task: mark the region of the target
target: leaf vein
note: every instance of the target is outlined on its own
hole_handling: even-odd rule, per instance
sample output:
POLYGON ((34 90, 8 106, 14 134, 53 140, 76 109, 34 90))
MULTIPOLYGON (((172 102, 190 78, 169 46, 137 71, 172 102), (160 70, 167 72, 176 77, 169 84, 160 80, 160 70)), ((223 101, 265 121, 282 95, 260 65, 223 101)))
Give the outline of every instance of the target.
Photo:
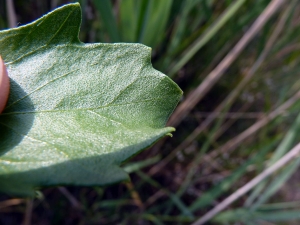
POLYGON ((19 99, 7 106, 6 109, 9 108, 17 103, 22 100, 34 93, 40 90, 45 87, 51 83, 56 81, 71 74, 72 73, 79 70, 80 69, 75 69, 77 70, 70 71, 70 72, 63 75, 55 78, 44 84, 31 92, 19 99))
POLYGON ((76 9, 73 9, 68 15, 62 23, 56 32, 46 44, 46 45, 50 45, 49 44, 56 36, 62 28, 71 15, 74 11, 76 9))
POLYGON ((95 114, 100 117, 102 117, 111 121, 117 123, 125 128, 129 130, 131 130, 131 129, 127 127, 122 123, 113 119, 110 118, 99 113, 97 113, 91 110, 86 110, 89 112, 95 114))

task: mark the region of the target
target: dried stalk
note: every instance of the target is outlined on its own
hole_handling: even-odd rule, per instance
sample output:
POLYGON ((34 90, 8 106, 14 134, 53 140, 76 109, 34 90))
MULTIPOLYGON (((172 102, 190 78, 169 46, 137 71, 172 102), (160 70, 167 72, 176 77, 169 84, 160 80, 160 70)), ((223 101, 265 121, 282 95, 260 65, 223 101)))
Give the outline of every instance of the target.
POLYGON ((300 143, 298 143, 295 147, 286 154, 279 160, 274 164, 265 170, 249 182, 242 187, 240 188, 224 200, 198 220, 191 225, 200 225, 204 224, 212 218, 217 214, 223 210, 232 203, 245 194, 262 181, 275 172, 281 168, 286 165, 292 160, 300 154, 300 143))

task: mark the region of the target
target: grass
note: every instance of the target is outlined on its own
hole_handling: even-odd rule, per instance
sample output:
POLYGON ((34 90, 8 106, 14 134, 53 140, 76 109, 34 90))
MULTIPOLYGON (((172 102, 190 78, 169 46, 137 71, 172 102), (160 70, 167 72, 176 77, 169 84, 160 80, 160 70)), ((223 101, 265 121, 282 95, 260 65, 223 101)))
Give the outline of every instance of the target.
MULTIPOLYGON (((0 224, 138 224, 191 224, 201 218, 210 210, 221 205, 222 201, 269 168, 290 151, 299 141, 300 119, 299 115, 300 97, 298 93, 300 87, 299 76, 300 22, 299 18, 300 4, 297 0, 286 1, 280 6, 280 10, 271 10, 269 16, 263 13, 269 4, 280 3, 280 0, 249 1, 245 0, 226 1, 204 0, 144 0, 94 1, 80 0, 84 14, 80 36, 83 42, 140 42, 152 47, 154 67, 172 77, 184 91, 185 95, 169 123, 177 127, 173 138, 166 138, 125 164, 124 169, 131 175, 131 182, 118 184, 107 187, 55 187, 44 189, 39 198, 32 200, 15 199, 9 196, 0 195, 0 224), (252 28, 258 18, 262 19, 264 23, 252 28)), ((209 217, 205 224, 290 224, 300 220, 299 214, 300 206, 296 188, 300 183, 292 177, 297 177, 300 160, 294 159, 274 171, 267 177, 226 206, 213 217, 209 217)), ((28 1, 14 1, 14 9, 19 23, 24 24, 29 22, 56 7, 71 1, 53 0, 42 1, 32 0, 28 1)), ((0 0, 0 29, 8 28, 12 15, 6 8, 6 1, 0 0)))

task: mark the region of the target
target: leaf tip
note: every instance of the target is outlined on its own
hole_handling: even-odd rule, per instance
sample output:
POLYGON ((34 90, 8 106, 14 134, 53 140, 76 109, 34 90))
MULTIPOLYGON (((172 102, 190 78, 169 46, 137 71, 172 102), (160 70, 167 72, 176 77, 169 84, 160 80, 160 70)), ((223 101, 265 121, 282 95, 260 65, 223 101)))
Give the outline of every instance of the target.
POLYGON ((167 133, 166 136, 173 137, 173 134, 171 133, 167 133))
POLYGON ((170 132, 174 132, 177 130, 173 127, 167 127, 169 132, 165 134, 167 135, 165 136, 173 137, 173 134, 170 132))

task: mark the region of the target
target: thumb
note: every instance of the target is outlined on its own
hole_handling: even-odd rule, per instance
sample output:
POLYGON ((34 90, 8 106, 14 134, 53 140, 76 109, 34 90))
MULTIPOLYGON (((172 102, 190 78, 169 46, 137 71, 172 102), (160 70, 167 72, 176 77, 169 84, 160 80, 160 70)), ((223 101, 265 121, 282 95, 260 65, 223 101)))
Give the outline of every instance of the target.
POLYGON ((9 78, 7 72, 6 67, 3 60, 2 59, 0 55, 0 114, 4 109, 8 98, 9 92, 9 85, 10 87, 9 78))

